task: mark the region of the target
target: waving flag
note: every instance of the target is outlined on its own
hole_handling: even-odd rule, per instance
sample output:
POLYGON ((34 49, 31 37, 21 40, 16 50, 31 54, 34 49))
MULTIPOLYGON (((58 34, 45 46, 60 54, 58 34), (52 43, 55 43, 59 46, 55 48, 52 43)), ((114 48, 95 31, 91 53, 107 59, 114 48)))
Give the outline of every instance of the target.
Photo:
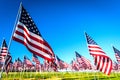
POLYGON ((21 14, 20 12, 20 18, 16 26, 15 32, 14 32, 13 36, 13 40, 14 40, 23 44, 27 47, 28 50, 34 54, 39 56, 49 61, 53 61, 54 57, 54 54, 52 49, 48 43, 44 40, 37 27, 27 11, 26 11, 22 5, 21 6, 21 10, 20 8, 21 12, 20 10, 21 14))
POLYGON ((77 62, 81 64, 83 68, 87 69, 88 67, 90 70, 91 66, 91 62, 86 58, 81 55, 77 52, 75 50, 76 58, 77 62))
POLYGON ((2 57, 0 61, 2 64, 5 63, 5 66, 4 67, 7 74, 8 74, 8 68, 10 61, 11 63, 12 57, 11 58, 10 53, 8 51, 7 45, 5 40, 3 40, 3 42, 1 52, 0 57, 2 57), (6 57, 6 55, 7 55, 7 56, 6 57))
POLYGON ((32 61, 35 62, 36 66, 35 64, 36 70, 39 70, 41 68, 39 59, 38 58, 35 54, 33 54, 32 61))
POLYGON ((5 61, 5 57, 7 54, 8 53, 6 41, 4 39, 3 41, 1 50, 0 57, 0 62, 2 65, 5 61))
POLYGON ((76 59, 78 63, 82 64, 83 63, 82 56, 77 52, 75 52, 76 56, 76 59))
POLYGON ((79 65, 75 60, 74 58, 71 62, 71 66, 72 70, 79 71, 80 70, 79 65))
POLYGON ((108 75, 111 73, 112 67, 112 61, 106 54, 98 45, 87 33, 85 33, 88 45, 88 47, 90 54, 94 57, 94 61, 97 68, 97 70, 99 70, 108 75))
POLYGON ((33 66, 33 65, 29 58, 25 56, 24 57, 24 64, 29 67, 33 66))
POLYGON ((5 70, 8 75, 8 73, 10 68, 9 67, 10 63, 12 59, 12 58, 8 53, 5 63, 5 70))
POLYGON ((36 64, 40 64, 40 61, 39 61, 37 56, 34 54, 33 55, 32 61, 36 63, 36 64))
POLYGON ((112 66, 113 70, 118 70, 118 66, 119 67, 117 62, 115 60, 113 63, 113 68, 112 66))
POLYGON ((118 62, 120 63, 120 51, 114 47, 113 46, 114 53, 115 51, 115 56, 118 62))
POLYGON ((23 64, 20 58, 18 58, 17 61, 17 67, 22 67, 23 65, 23 64))
POLYGON ((59 68, 61 69, 68 68, 69 65, 58 57, 57 55, 56 57, 56 62, 59 68))

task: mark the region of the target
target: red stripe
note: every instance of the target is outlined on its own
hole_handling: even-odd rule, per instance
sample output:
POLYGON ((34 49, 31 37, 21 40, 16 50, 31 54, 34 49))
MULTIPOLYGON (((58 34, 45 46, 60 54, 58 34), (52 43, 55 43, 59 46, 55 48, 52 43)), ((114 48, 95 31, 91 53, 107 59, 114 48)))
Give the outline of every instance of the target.
POLYGON ((108 63, 110 62, 105 62, 107 63, 103 65, 106 65, 104 73, 106 74, 108 67, 108 63))
POLYGON ((95 48, 102 49, 98 46, 94 46, 88 45, 88 48, 95 48))
POLYGON ((52 59, 40 54, 41 53, 36 52, 32 50, 27 46, 25 42, 13 36, 13 40, 17 41, 25 45, 29 51, 45 59, 49 61, 53 61, 53 59, 52 59))
POLYGON ((98 50, 92 50, 93 47, 93 49, 97 48, 95 49, 99 49, 103 50, 98 46, 99 47, 93 46, 88 45, 90 46, 88 46, 90 54, 95 58, 94 60, 95 64, 97 64, 96 68, 97 66, 97 71, 99 69, 101 72, 103 70, 103 66, 106 66, 104 72, 106 74, 109 75, 111 72, 112 68, 112 64, 110 64, 110 69, 108 67, 108 63, 111 62, 112 63, 111 59, 106 55, 101 55, 104 54, 105 54, 105 52, 98 50), (107 63, 106 65, 103 59, 102 62, 101 63, 101 59, 97 62, 97 56, 103 57, 104 60, 106 58, 110 59, 109 60, 107 63), (96 53, 98 52, 100 52, 97 54, 94 54, 95 51, 96 53), (107 74, 107 70, 109 71, 108 74, 107 74), (102 65, 101 69, 100 66, 100 65, 102 65), (99 54, 100 53, 102 53, 103 54, 99 54), (108 69, 109 69, 109 70, 108 70, 108 69))
POLYGON ((7 48, 3 48, 0 50, 7 50, 7 48))
POLYGON ((98 59, 96 65, 97 63, 97 70, 99 70, 101 58, 99 56, 99 62, 98 59))
POLYGON ((97 50, 93 50, 89 49, 90 52, 99 52, 105 54, 103 51, 97 50))
POLYGON ((109 72, 108 73, 109 76, 112 70, 112 60, 110 60, 111 63, 109 72))
MULTIPOLYGON (((23 26, 18 24, 18 26, 17 27, 25 31, 26 33, 29 37, 30 38, 46 46, 53 52, 51 48, 48 43, 44 40, 43 41, 35 37, 31 36, 23 26)), ((54 53, 51 54, 54 55, 54 53)))
MULTIPOLYGON (((50 53, 49 51, 35 44, 30 42, 28 39, 23 33, 16 31, 15 33, 25 38, 23 39, 26 39, 27 43, 32 46, 48 54, 50 53)), ((29 36, 28 35, 28 37, 29 37, 29 36)), ((51 55, 52 54, 50 54, 50 55, 51 55)))
MULTIPOLYGON (((105 60, 102 60, 102 68, 101 66, 100 71, 104 70, 103 69, 104 63, 103 61, 105 60)), ((104 57, 100 57, 103 59, 104 59, 104 57)))

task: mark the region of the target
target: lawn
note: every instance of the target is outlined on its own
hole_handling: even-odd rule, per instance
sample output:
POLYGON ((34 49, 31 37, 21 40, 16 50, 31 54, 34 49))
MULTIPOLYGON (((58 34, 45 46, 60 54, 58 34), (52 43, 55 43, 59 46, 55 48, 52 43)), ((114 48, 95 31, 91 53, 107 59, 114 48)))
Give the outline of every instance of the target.
POLYGON ((110 73, 112 74, 108 76, 100 72, 9 72, 9 73, 7 76, 6 73, 3 73, 2 78, 2 80, 120 80, 120 73, 110 73))

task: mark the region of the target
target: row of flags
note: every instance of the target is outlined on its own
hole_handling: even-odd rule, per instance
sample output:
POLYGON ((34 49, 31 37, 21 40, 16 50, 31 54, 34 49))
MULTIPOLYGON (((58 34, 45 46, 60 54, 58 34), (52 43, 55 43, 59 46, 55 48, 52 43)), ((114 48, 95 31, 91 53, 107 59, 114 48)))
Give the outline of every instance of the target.
MULTIPOLYGON (((56 69, 67 69, 69 68, 76 71, 84 70, 88 69, 89 70, 95 69, 94 65, 91 64, 91 61, 80 54, 76 51, 75 50, 76 60, 75 59, 71 61, 71 64, 69 64, 60 59, 57 55, 55 58, 56 58, 55 61, 56 65, 56 69)), ((35 69, 39 70, 41 67, 41 66, 40 62, 38 58, 34 53, 32 59, 32 60, 35 64, 34 66, 33 64, 27 56, 24 56, 24 61, 20 60, 20 58, 19 58, 16 60, 15 61, 13 64, 13 66, 15 69, 21 71, 19 70, 24 70, 21 68, 28 68, 26 67, 30 68, 35 67, 35 69)), ((0 62, 2 65, 5 60, 5 55, 6 55, 8 50, 7 49, 7 45, 5 40, 3 40, 3 42, 0 56, 1 60, 0 58, 0 62)), ((46 59, 44 66, 45 65, 43 69, 44 70, 48 71, 49 67, 51 67, 51 66, 47 61, 46 59)), ((117 61, 119 62, 118 56, 119 57, 118 53, 119 55, 120 53, 119 49, 118 51, 114 46, 113 48, 115 52, 115 56, 117 53, 116 59, 118 59, 118 60, 117 61)), ((115 70, 117 70, 119 65, 118 64, 118 63, 114 62, 113 66, 115 70)), ((9 64, 10 67, 10 64, 12 64, 11 61, 8 61, 12 59, 11 58, 8 58, 5 63, 6 64, 9 64)), ((8 70, 7 67, 5 67, 6 68, 5 70, 8 74, 8 70)), ((9 55, 11 54, 9 53, 8 53, 9 55)), ((8 65, 5 65, 7 66, 8 66, 8 65)))
MULTIPOLYGON (((21 4, 20 6, 18 19, 17 24, 15 28, 15 30, 12 36, 12 39, 24 45, 33 55, 33 61, 37 64, 35 65, 39 65, 40 63, 37 57, 37 56, 41 57, 46 60, 46 62, 50 64, 49 66, 55 67, 54 68, 54 69, 58 68, 62 69, 70 67, 69 66, 69 64, 68 64, 62 60, 57 56, 56 57, 52 49, 48 43, 44 39, 38 29, 33 20, 29 14, 26 10, 21 4)), ((113 62, 112 61, 108 55, 107 57, 107 55, 97 43, 86 33, 85 34, 86 38, 90 55, 92 55, 94 59, 94 64, 95 62, 96 69, 108 75, 111 73, 112 67, 113 62)), ((77 52, 75 52, 76 54, 76 60, 71 60, 72 68, 76 70, 80 70, 81 67, 88 68, 90 69, 92 66, 90 60, 86 59, 85 57, 81 55, 77 52)), ((7 70, 7 66, 11 61, 12 57, 11 57, 8 49, 7 48, 5 40, 3 41, 3 45, 1 49, 0 59, 2 64, 2 62, 5 63, 6 70, 7 70)), ((114 46, 113 48, 116 54, 117 61, 119 62, 120 60, 120 51, 118 51, 114 46)), ((32 64, 29 59, 25 56, 24 57, 24 63, 27 65, 31 66, 32 64)), ((14 64, 18 66, 18 62, 21 63, 22 63, 18 57, 18 61, 17 59, 14 64)), ((20 67, 20 64, 19 65, 20 67)))

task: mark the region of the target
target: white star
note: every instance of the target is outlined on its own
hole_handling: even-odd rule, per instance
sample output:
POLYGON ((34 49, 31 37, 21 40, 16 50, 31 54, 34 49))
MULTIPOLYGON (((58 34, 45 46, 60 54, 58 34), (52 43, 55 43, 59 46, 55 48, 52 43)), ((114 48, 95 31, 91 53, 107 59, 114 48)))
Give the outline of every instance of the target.
POLYGON ((22 19, 25 19, 23 16, 22 19))
POLYGON ((20 21, 23 22, 23 20, 20 21))
POLYGON ((30 28, 33 29, 33 27, 30 28))
POLYGON ((31 19, 30 15, 29 18, 31 19))
POLYGON ((32 31, 35 32, 35 30, 32 31))
POLYGON ((26 14, 23 15, 26 16, 26 14))
MULTIPOLYGON (((30 26, 32 26, 32 25, 31 23, 30 26)), ((34 27, 32 27, 32 28, 33 28, 34 27)))
POLYGON ((27 22, 30 23, 30 21, 27 22))

